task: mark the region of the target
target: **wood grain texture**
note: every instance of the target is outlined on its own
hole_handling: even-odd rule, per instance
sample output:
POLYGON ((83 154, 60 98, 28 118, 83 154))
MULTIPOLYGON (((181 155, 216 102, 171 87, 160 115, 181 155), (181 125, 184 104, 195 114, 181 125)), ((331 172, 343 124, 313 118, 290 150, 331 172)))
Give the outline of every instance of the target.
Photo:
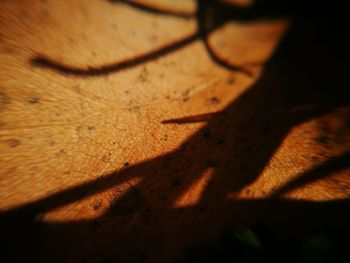
MULTIPOLYGON (((323 43, 314 21, 294 21, 287 17, 261 18, 244 21, 231 20, 209 34, 208 43, 215 56, 229 63, 249 69, 250 75, 223 67, 214 61, 200 38, 154 59, 113 72, 92 76, 81 74, 69 74, 31 63, 33 58, 41 56, 65 65, 85 70, 136 58, 168 46, 196 33, 197 21, 194 16, 187 18, 149 12, 119 1, 78 0, 74 1, 54 1, 16 0, 0 2, 0 210, 10 248, 23 247, 23 257, 45 262, 99 262, 104 259, 128 261, 177 261, 190 248, 214 242, 224 228, 244 229, 261 221, 267 222, 284 233, 308 229, 313 217, 320 215, 327 222, 346 221, 349 217, 350 177, 349 158, 350 140, 350 110, 347 94, 342 88, 346 63, 337 54, 342 47, 334 48, 338 36, 335 31, 323 43), (338 67, 325 67, 335 61, 338 67)), ((148 7, 192 14, 196 9, 196 1, 134 1, 148 7)))

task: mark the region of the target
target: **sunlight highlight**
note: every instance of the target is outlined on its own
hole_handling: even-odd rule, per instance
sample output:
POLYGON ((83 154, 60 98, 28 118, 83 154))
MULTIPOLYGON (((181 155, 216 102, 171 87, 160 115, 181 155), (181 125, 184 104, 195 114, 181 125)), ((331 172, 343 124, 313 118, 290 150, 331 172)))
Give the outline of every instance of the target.
POLYGON ((175 202, 173 207, 176 208, 181 208, 189 206, 193 206, 199 202, 203 192, 211 179, 212 179, 215 170, 213 167, 209 167, 208 169, 204 171, 203 175, 189 187, 187 191, 180 196, 175 202))

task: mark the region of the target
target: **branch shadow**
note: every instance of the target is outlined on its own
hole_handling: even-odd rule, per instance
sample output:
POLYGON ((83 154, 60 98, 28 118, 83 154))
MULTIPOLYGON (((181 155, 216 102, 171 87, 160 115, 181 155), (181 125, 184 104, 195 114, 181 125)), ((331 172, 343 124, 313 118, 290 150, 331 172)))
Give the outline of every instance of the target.
MULTIPOLYGON (((56 61, 44 55, 38 55, 30 59, 30 64, 35 66, 52 70, 66 75, 95 76, 99 76, 114 73, 143 64, 179 50, 198 40, 202 41, 209 55, 214 62, 223 67, 229 70, 243 72, 249 76, 253 75, 251 71, 246 65, 238 65, 224 60, 215 54, 215 52, 209 44, 208 39, 209 34, 233 18, 237 20, 246 21, 250 21, 256 18, 261 18, 262 14, 269 14, 270 9, 259 4, 250 9, 240 8, 219 1, 197 0, 197 10, 195 14, 189 14, 162 10, 131 1, 117 0, 109 0, 112 2, 121 3, 145 12, 157 15, 159 14, 169 16, 173 16, 186 19, 191 18, 195 18, 197 22, 197 31, 192 34, 174 42, 144 54, 139 55, 134 57, 113 63, 97 66, 77 67, 56 61)), ((269 15, 274 18, 283 16, 276 11, 269 15)))
MULTIPOLYGON (((290 130, 297 125, 330 112, 342 106, 349 106, 349 91, 342 86, 347 83, 346 60, 342 55, 342 45, 348 46, 344 36, 334 29, 334 25, 339 25, 337 19, 327 20, 321 18, 297 16, 292 27, 267 65, 261 79, 221 112, 210 116, 192 116, 178 120, 164 120, 163 125, 185 124, 203 118, 207 121, 206 125, 175 150, 167 154, 115 172, 97 180, 82 184, 33 202, 0 213, 1 232, 7 243, 5 257, 14 261, 77 262, 99 262, 107 260, 129 262, 153 262, 173 260, 186 261, 186 256, 179 256, 184 247, 190 251, 198 240, 213 240, 228 225, 233 225, 235 229, 244 229, 261 221, 282 231, 312 231, 325 225, 345 226, 349 219, 350 199, 322 202, 315 202, 283 199, 281 195, 331 173, 349 167, 349 152, 302 175, 278 189, 268 199, 254 200, 227 199, 228 194, 234 195, 257 179, 290 130), (52 210, 115 187, 136 177, 141 177, 142 181, 115 200, 109 200, 107 212, 96 219, 71 222, 45 222, 40 220, 40 216, 52 210), (190 206, 175 207, 176 201, 209 169, 214 172, 198 202, 190 206)), ((101 209, 95 205, 92 209, 101 209)))

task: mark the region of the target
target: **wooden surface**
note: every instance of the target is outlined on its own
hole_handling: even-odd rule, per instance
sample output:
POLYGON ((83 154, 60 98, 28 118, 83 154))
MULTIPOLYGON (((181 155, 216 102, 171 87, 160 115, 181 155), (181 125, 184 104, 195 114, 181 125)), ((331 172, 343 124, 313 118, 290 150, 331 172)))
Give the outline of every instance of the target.
POLYGON ((263 220, 282 233, 291 233, 324 223, 346 222, 349 217, 350 177, 349 158, 350 140, 350 110, 346 87, 346 62, 340 52, 348 46, 339 35, 323 18, 296 20, 286 17, 258 18, 241 21, 231 20, 211 32, 208 37, 209 50, 199 37, 173 49, 168 47, 196 34, 197 22, 195 15, 196 1, 134 1, 152 8, 167 10, 172 14, 155 13, 121 2, 89 0, 63 1, 6 0, 0 2, 0 215, 10 248, 24 251, 12 257, 34 258, 38 261, 79 262, 99 262, 103 259, 133 261, 174 261, 186 255, 186 251, 215 242, 225 228, 245 229, 263 220), (168 52, 137 62, 139 58, 163 48, 168 52), (232 71, 214 60, 213 56, 238 68, 232 71), (123 66, 121 61, 137 61, 123 66), (109 65, 113 68, 104 72, 109 65))

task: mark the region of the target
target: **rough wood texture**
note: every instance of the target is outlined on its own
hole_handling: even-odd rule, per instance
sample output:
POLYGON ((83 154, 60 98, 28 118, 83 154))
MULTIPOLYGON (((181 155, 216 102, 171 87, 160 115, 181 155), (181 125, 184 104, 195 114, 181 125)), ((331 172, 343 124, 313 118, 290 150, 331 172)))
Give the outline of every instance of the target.
POLYGON ((346 222, 349 218, 350 176, 349 97, 345 87, 347 62, 342 53, 349 45, 322 15, 292 20, 285 16, 273 16, 268 19, 257 16, 239 21, 234 19, 215 28, 215 21, 206 43, 197 31, 196 1, 134 1, 132 5, 117 1, 80 0, 73 1, 49 1, 17 0, 0 1, 0 217, 9 249, 18 249, 10 257, 32 259, 45 262, 99 262, 103 260, 147 261, 180 260, 192 249, 210 244, 227 228, 244 229, 262 220, 285 235, 326 224, 346 222), (147 10, 137 5, 147 5, 147 10))

